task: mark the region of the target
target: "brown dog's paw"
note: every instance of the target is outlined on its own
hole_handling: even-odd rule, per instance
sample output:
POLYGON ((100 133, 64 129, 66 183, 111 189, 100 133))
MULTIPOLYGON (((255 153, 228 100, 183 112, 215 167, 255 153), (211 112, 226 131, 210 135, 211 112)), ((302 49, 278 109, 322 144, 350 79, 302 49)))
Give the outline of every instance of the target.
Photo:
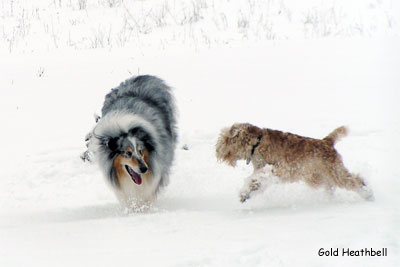
POLYGON ((240 195, 240 202, 243 203, 248 199, 250 198, 250 194, 247 192, 241 192, 240 195))

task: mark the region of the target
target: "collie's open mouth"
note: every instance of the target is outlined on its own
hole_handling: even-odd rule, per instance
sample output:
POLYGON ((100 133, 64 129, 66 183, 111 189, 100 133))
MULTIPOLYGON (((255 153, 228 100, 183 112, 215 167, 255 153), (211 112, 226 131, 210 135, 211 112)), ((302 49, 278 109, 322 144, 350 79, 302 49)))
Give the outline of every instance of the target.
POLYGON ((140 175, 138 174, 131 168, 127 165, 125 165, 125 167, 127 171, 131 177, 134 182, 138 185, 140 185, 142 183, 142 179, 140 175))

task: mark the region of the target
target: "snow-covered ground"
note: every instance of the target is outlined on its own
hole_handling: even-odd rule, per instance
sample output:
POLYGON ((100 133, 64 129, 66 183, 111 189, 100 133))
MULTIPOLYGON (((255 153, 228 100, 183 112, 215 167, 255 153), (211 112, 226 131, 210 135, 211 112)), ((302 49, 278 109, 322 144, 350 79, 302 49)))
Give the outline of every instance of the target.
MULTIPOLYGON (((302 25, 295 19, 296 1, 286 1, 284 12, 292 11, 293 19, 281 24, 274 20, 275 30, 283 34, 270 39, 257 31, 256 17, 249 16, 249 31, 260 38, 240 39, 240 24, 215 31, 207 22, 221 18, 210 11, 235 19, 238 13, 230 1, 191 1, 205 4, 203 17, 188 24, 169 23, 170 15, 165 16, 165 28, 147 24, 153 30, 147 34, 140 33, 142 46, 131 40, 122 46, 108 45, 94 49, 82 42, 82 47, 69 46, 67 41, 58 47, 38 46, 39 42, 50 43, 53 37, 27 35, 12 48, 5 46, 0 51, 0 119, 1 123, 0 184, 0 266, 400 266, 400 165, 398 161, 400 149, 400 40, 396 24, 394 4, 386 1, 366 1, 375 5, 351 14, 364 1, 355 1, 336 8, 347 15, 335 25, 353 27, 346 22, 359 17, 367 18, 359 25, 375 25, 367 35, 353 33, 334 35, 299 36, 295 30, 286 33, 276 25, 302 25), (169 187, 165 188, 149 212, 126 214, 104 181, 97 167, 80 161, 79 154, 85 150, 84 137, 94 124, 92 113, 100 111, 105 93, 125 79, 136 74, 153 74, 165 79, 174 89, 178 104, 180 141, 169 187), (215 156, 215 145, 220 129, 235 122, 246 122, 321 139, 339 125, 348 125, 352 133, 336 145, 348 168, 364 177, 374 190, 376 201, 366 202, 352 192, 339 189, 331 199, 323 190, 313 190, 302 184, 273 185, 263 193, 241 205, 238 194, 245 178, 253 172, 243 161, 235 169, 217 162, 215 156), (388 257, 319 257, 319 248, 380 249, 388 248, 388 257), (382 12, 388 16, 369 20, 368 16, 382 12), (210 38, 208 43, 201 42, 202 30, 210 38), (182 32, 194 38, 184 43, 182 32), (388 17, 392 24, 384 27, 388 17), (180 149, 186 143, 190 150, 180 149), (191 23, 193 31, 186 32, 191 23)), ((64 19, 75 12, 84 12, 79 21, 94 20, 91 12, 113 12, 88 0, 82 11, 76 5, 87 1, 47 1, 55 4, 65 3, 65 7, 45 5, 46 1, 37 1, 43 4, 36 13, 58 10, 64 19)), ((18 4, 30 11, 29 1, 10 1, 1 1, 2 21, 12 20, 9 4, 13 3, 13 12, 17 13, 18 4)), ((256 7, 270 3, 277 5, 284 1, 240 1, 256 7)), ((129 5, 140 4, 145 8, 153 2, 153 11, 159 10, 155 1, 133 1, 129 5)), ((49 17, 38 16, 31 20, 31 26, 49 22, 49 17)), ((307 1, 309 9, 323 15, 323 6, 313 6, 317 1, 307 1)), ((54 19, 61 36, 66 36, 68 27, 54 19)), ((243 8, 243 14, 262 14, 261 10, 243 8)), ((181 1, 176 1, 177 8, 168 7, 169 14, 174 10, 185 10, 181 1)), ((120 4, 115 7, 115 16, 127 9, 120 4)), ((6 31, 12 24, 3 24, 3 38, 6 31)), ((105 3, 124 3, 129 1, 101 1, 105 3)), ((166 5, 174 1, 160 1, 166 5)))

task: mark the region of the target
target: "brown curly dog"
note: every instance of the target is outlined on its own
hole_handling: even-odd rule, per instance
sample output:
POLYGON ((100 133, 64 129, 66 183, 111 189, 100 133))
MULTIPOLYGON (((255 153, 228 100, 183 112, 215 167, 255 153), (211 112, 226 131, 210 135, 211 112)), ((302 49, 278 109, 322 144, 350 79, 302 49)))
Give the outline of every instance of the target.
POLYGON ((230 128, 226 128, 222 130, 216 145, 216 155, 218 160, 223 161, 232 166, 236 166, 236 161, 245 159, 248 165, 251 161, 255 171, 241 191, 240 196, 241 203, 246 201, 254 191, 263 191, 274 180, 281 182, 294 182, 302 180, 310 186, 315 188, 323 186, 332 194, 336 186, 337 187, 355 191, 365 199, 369 200, 373 200, 373 194, 359 175, 349 173, 343 164, 341 157, 334 147, 334 144, 342 137, 346 136, 348 131, 346 127, 340 127, 336 129, 326 137, 322 139, 315 139, 301 136, 276 130, 266 129, 262 129, 247 123, 237 123, 230 128), (269 170, 263 167, 269 164, 269 170), (264 175, 267 170, 269 175, 264 175))

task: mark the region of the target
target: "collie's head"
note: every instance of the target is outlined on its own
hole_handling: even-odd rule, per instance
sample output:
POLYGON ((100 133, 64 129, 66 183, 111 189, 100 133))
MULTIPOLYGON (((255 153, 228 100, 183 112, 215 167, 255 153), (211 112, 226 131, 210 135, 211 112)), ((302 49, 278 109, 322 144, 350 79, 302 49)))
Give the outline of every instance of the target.
POLYGON ((113 161, 113 167, 115 170, 115 174, 119 180, 125 177, 130 177, 135 184, 141 185, 142 181, 142 175, 149 174, 151 165, 150 156, 154 150, 154 146, 148 134, 140 127, 135 127, 126 134, 112 138, 107 141, 107 145, 110 151, 110 157, 113 161))
POLYGON ((143 180, 150 177, 158 169, 156 164, 157 135, 153 127, 146 121, 136 115, 116 113, 108 115, 101 120, 93 130, 93 138, 89 145, 89 150, 93 151, 96 160, 99 164, 105 175, 114 187, 119 187, 121 179, 129 178, 132 182, 138 186, 142 184, 143 180))

